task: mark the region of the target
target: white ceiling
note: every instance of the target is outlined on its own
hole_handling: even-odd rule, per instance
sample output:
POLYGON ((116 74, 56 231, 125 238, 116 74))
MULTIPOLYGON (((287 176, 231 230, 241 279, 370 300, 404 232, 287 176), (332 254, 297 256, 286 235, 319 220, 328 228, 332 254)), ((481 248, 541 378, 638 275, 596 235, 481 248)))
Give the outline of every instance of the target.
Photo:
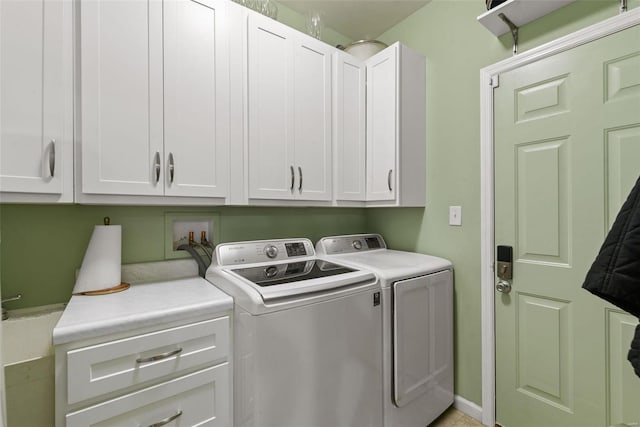
POLYGON ((378 0, 351 0, 347 1, 335 0, 279 0, 282 4, 306 16, 315 11, 320 12, 325 27, 329 27, 349 38, 353 41, 375 38, 407 17, 425 5, 430 0, 408 0, 400 1, 378 0))

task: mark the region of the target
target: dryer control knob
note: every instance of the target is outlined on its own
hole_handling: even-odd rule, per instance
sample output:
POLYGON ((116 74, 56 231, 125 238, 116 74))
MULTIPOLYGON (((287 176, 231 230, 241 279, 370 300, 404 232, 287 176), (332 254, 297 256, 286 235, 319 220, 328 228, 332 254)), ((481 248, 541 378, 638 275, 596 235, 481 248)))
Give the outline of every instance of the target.
POLYGON ((273 245, 269 245, 264 248, 264 252, 268 258, 276 258, 278 254, 278 249, 277 247, 273 245))
POLYGON ((357 250, 363 249, 362 248, 362 242, 359 240, 354 240, 352 244, 353 248, 357 250))

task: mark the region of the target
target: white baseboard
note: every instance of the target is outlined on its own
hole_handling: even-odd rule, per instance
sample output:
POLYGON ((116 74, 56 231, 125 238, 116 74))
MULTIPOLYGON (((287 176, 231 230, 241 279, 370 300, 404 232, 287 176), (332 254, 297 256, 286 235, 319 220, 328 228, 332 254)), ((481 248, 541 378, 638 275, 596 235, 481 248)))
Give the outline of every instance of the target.
POLYGON ((456 395, 454 397, 454 402, 453 406, 460 411, 473 418, 481 422, 482 422, 482 407, 460 396, 456 395))

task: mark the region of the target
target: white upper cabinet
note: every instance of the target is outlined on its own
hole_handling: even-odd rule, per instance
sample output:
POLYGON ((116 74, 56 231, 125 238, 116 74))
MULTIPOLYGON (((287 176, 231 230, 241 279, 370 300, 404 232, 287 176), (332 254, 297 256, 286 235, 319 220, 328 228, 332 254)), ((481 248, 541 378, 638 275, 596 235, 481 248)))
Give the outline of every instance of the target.
POLYGON ((206 0, 198 2, 187 0, 143 1, 81 1, 80 6, 80 71, 81 187, 80 198, 86 194, 114 195, 212 197, 225 197, 227 192, 229 73, 225 15, 226 3, 222 0, 206 0))
POLYGON ((46 1, 42 0, 1 0, 0 5, 0 196, 1 202, 73 202, 73 124, 72 11, 71 2, 59 0, 46 1))
POLYGON ((331 55, 334 48, 259 14, 250 13, 248 19, 247 93, 248 99, 248 199, 328 201, 332 199, 331 178, 331 55))
POLYGON ((229 112, 229 72, 228 47, 224 0, 170 0, 164 2, 164 83, 165 131, 164 138, 166 195, 205 197, 225 197, 227 193, 228 168, 229 112))
POLYGON ((367 200, 394 200, 396 196, 396 182, 394 172, 397 172, 396 161, 397 111, 398 113, 397 96, 398 71, 397 66, 397 46, 393 46, 370 58, 367 63, 367 200))
POLYGON ((366 168, 365 110, 365 95, 366 87, 364 63, 356 58, 341 51, 334 52, 334 119, 333 123, 334 141, 334 165, 335 199, 339 201, 364 201, 366 196, 365 172, 366 168))
POLYGON ((367 77, 367 180, 366 198, 368 205, 393 206, 425 206, 426 120, 425 101, 426 97, 425 58, 420 54, 398 43, 396 43, 366 61, 367 77))

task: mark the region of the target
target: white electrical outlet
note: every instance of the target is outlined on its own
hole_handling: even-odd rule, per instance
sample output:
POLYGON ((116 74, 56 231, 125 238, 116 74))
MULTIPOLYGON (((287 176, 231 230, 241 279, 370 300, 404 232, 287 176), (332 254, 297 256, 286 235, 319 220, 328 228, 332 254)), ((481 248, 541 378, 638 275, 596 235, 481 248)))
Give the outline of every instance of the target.
POLYGON ((457 226, 461 226, 462 224, 461 211, 461 206, 449 206, 449 225, 457 226))

